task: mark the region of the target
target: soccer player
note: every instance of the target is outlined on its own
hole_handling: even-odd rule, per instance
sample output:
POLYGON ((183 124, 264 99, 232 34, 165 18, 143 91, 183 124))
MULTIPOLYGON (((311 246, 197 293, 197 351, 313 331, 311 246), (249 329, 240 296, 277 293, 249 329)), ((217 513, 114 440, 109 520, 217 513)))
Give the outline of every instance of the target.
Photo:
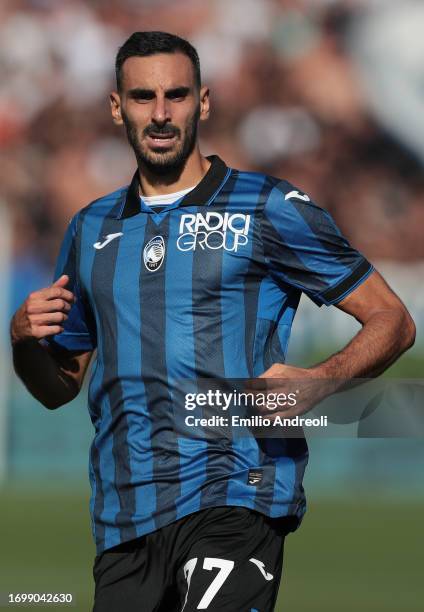
POLYGON ((186 40, 163 32, 135 32, 119 50, 116 60, 117 89, 110 96, 113 122, 124 126, 138 166, 130 185, 93 201, 73 218, 65 237, 52 286, 32 293, 12 318, 11 331, 15 369, 33 395, 52 410, 77 396, 93 352, 97 350, 89 391, 89 409, 95 432, 90 454, 91 516, 97 551, 93 573, 96 582, 94 612, 177 611, 273 611, 280 580, 285 535, 298 527, 306 508, 302 479, 308 456, 305 439, 181 436, 174 422, 182 410, 174 387, 179 380, 267 377, 327 380, 377 376, 414 343, 414 325, 404 305, 366 259, 346 242, 329 215, 298 188, 279 178, 229 168, 218 156, 204 157, 198 148, 198 123, 209 118, 209 89, 201 83, 198 54, 186 40), (347 346, 321 363, 307 369, 284 365, 291 326, 302 291, 318 305, 334 305, 358 320, 363 326, 347 346))

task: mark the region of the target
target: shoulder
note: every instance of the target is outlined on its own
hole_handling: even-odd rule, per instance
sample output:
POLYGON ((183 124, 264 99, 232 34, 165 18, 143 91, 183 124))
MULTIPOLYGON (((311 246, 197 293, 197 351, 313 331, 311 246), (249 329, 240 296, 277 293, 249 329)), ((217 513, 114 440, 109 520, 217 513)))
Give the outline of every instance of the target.
POLYGON ((311 195, 307 193, 301 188, 286 179, 263 173, 236 169, 232 169, 234 180, 232 189, 237 193, 247 202, 251 203, 260 214, 260 220, 271 220, 276 222, 293 223, 297 220, 299 223, 302 218, 319 223, 326 223, 330 217, 329 213, 323 208, 316 204, 311 195))
POLYGON ((105 217, 114 212, 125 199, 130 185, 125 185, 112 192, 98 198, 91 202, 80 210, 78 215, 96 214, 94 215, 103 214, 105 217))
POLYGON ((123 205, 130 185, 125 185, 110 193, 104 195, 92 201, 77 212, 70 220, 70 226, 74 232, 78 230, 78 226, 87 218, 94 217, 101 217, 106 218, 110 216, 116 216, 123 205))
POLYGON ((232 173, 237 185, 236 189, 245 190, 255 190, 261 193, 264 203, 272 196, 272 200, 278 200, 282 201, 295 200, 302 202, 312 202, 311 198, 300 188, 296 186, 286 179, 263 173, 236 169, 232 167, 232 173))
POLYGON ((301 188, 286 179, 263 173, 232 169, 235 181, 233 189, 238 195, 243 197, 243 203, 250 203, 259 214, 259 221, 261 225, 272 225, 277 228, 281 228, 293 234, 303 233, 313 227, 315 232, 323 230, 329 226, 333 226, 334 222, 330 214, 313 200, 311 196, 301 188))

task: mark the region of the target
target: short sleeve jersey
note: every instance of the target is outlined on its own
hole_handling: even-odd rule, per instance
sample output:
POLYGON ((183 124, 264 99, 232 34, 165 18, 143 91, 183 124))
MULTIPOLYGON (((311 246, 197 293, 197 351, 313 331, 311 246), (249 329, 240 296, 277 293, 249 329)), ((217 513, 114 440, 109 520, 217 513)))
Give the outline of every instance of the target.
POLYGON ((97 350, 89 390, 89 409, 95 432, 90 454, 91 508, 93 530, 98 552, 152 531, 203 508, 224 505, 246 506, 273 517, 291 514, 299 523, 305 511, 305 498, 302 481, 308 455, 305 439, 256 439, 253 435, 224 440, 180 436, 173 423, 176 407, 175 384, 178 380, 203 378, 240 379, 258 376, 275 362, 284 363, 292 323, 302 292, 320 306, 338 303, 372 272, 372 265, 344 238, 328 213, 314 204, 306 194, 284 180, 257 173, 229 169, 221 159, 212 155, 210 169, 196 188, 178 201, 155 212, 140 200, 137 172, 130 185, 97 200, 78 213, 69 226, 58 261, 55 278, 66 272, 77 298, 63 332, 50 340, 53 344, 69 351, 97 350), (260 474, 260 480, 248 478, 253 470, 260 474))

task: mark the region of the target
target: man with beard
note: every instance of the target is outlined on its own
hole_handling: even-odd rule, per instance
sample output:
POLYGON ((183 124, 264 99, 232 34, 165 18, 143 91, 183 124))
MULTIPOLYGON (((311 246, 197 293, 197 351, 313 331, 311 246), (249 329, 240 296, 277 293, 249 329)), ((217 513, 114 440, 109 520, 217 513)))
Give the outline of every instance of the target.
MULTIPOLYGON (((90 453, 91 513, 97 552, 93 571, 96 584, 94 612, 179 610, 273 611, 282 570, 283 545, 286 534, 298 526, 306 509, 302 478, 307 459, 306 440, 282 438, 258 439, 249 432, 208 435, 201 427, 190 435, 180 427, 189 406, 182 401, 178 381, 193 380, 203 389, 204 381, 254 377, 323 380, 315 401, 337 389, 337 380, 378 375, 414 342, 414 326, 407 310, 365 258, 347 243, 327 213, 312 203, 309 197, 285 181, 264 175, 230 169, 218 156, 204 157, 198 148, 197 125, 209 116, 209 89, 201 84, 198 54, 186 40, 163 32, 135 32, 119 50, 116 61, 117 90, 110 95, 114 123, 124 125, 138 165, 131 184, 91 203, 74 217, 65 237, 52 286, 31 294, 14 316, 11 329, 15 369, 35 397, 51 410, 71 400, 79 391, 93 351, 97 351, 89 392, 89 411, 96 432, 90 453), (310 369, 283 365, 291 326, 302 291, 317 304, 335 305, 362 322, 362 329, 343 350, 310 369)), ((215 391, 198 395, 198 405, 222 415, 219 402, 214 408, 215 391)), ((313 402, 308 399, 278 413, 289 416, 306 413, 313 402)))

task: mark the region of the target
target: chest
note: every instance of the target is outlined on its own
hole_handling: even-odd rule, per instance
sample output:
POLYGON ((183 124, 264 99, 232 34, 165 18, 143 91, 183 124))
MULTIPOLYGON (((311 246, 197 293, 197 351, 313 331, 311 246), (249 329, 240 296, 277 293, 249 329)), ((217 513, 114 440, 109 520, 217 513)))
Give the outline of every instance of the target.
POLYGON ((241 289, 248 283, 263 276, 263 257, 257 218, 253 214, 239 210, 185 210, 172 211, 159 215, 140 214, 125 220, 109 219, 86 228, 82 238, 79 274, 84 291, 95 304, 105 306, 118 298, 129 308, 137 302, 142 294, 152 305, 159 300, 167 300, 173 307, 193 305, 193 300, 199 301, 220 299, 223 294, 241 289))

